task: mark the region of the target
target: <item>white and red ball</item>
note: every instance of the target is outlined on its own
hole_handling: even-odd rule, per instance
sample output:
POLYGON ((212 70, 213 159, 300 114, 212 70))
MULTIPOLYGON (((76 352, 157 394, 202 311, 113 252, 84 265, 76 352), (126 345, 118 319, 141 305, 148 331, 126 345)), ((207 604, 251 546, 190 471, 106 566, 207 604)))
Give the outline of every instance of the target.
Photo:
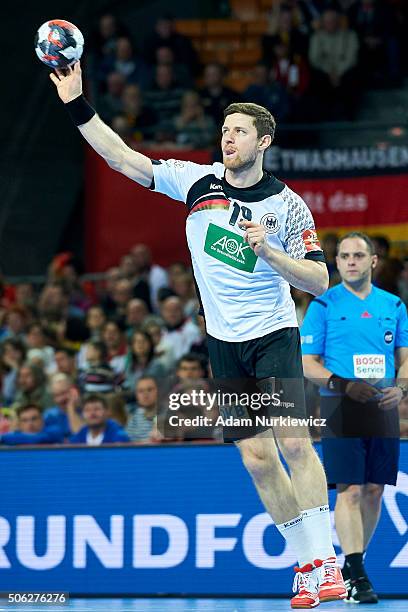
POLYGON ((80 59, 83 51, 84 42, 84 38, 80 30, 73 24, 65 20, 58 19, 54 19, 44 23, 37 31, 35 38, 35 50, 38 57, 43 63, 52 68, 58 68, 62 69, 73 64, 80 59))

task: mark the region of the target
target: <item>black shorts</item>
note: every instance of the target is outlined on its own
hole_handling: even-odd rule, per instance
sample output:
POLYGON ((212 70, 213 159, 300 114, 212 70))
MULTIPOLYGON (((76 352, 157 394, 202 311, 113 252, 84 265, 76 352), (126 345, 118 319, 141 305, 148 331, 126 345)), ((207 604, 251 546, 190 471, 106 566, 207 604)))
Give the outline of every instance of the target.
POLYGON ((252 426, 224 426, 224 441, 233 441, 247 438, 272 428, 270 418, 281 418, 304 419, 306 415, 300 336, 298 328, 293 327, 277 330, 259 338, 240 342, 229 342, 220 340, 208 335, 208 347, 211 367, 214 379, 220 382, 220 386, 227 390, 253 394, 270 393, 276 400, 268 405, 253 409, 250 405, 220 406, 220 413, 227 417, 237 414, 239 418, 250 418, 252 426))

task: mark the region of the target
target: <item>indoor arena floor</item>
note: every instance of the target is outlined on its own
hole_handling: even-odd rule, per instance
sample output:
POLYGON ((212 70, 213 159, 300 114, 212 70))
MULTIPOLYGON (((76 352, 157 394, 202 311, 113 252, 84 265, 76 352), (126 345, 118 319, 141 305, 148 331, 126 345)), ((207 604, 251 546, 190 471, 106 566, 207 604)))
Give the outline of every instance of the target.
MULTIPOLYGON (((0 609, 9 612, 13 610, 23 610, 27 612, 63 611, 82 612, 197 612, 276 612, 290 611, 289 600, 283 599, 205 599, 154 598, 150 599, 71 599, 67 604, 56 606, 52 604, 5 604, 1 602, 0 609)), ((367 608, 380 612, 408 612, 408 600, 398 599, 383 599, 377 606, 367 608)), ((349 612, 362 608, 352 604, 346 604, 342 602, 333 602, 319 605, 319 610, 330 612, 349 612)))

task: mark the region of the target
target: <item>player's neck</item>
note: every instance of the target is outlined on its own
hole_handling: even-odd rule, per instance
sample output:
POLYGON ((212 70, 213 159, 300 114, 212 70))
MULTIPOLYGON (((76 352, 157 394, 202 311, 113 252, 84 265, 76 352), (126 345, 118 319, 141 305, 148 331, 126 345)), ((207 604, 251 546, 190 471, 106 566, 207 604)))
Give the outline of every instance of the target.
POLYGON ((230 169, 226 169, 225 175, 225 179, 228 183, 234 187, 239 188, 247 188, 252 186, 258 183, 262 179, 263 175, 263 170, 262 165, 255 164, 248 168, 237 169, 236 171, 230 169))
POLYGON ((369 280, 365 280, 360 284, 355 284, 351 285, 343 280, 343 284, 345 288, 355 295, 361 299, 365 299, 371 292, 372 288, 372 284, 370 278, 369 280))

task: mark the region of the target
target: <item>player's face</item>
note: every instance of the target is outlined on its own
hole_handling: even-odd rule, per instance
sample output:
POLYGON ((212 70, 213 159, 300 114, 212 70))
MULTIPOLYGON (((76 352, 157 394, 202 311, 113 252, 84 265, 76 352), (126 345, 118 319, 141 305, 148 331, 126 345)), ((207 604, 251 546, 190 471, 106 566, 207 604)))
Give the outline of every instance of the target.
POLYGON ((227 169, 235 171, 251 167, 254 163, 260 151, 258 147, 259 140, 253 117, 240 113, 234 113, 226 117, 222 129, 222 136, 221 145, 224 165, 227 169))
POLYGON ((372 269, 375 267, 377 259, 376 255, 371 255, 368 246, 365 241, 360 238, 349 238, 342 241, 339 246, 339 250, 336 259, 337 265, 341 278, 350 285, 359 284, 371 278, 372 269))

